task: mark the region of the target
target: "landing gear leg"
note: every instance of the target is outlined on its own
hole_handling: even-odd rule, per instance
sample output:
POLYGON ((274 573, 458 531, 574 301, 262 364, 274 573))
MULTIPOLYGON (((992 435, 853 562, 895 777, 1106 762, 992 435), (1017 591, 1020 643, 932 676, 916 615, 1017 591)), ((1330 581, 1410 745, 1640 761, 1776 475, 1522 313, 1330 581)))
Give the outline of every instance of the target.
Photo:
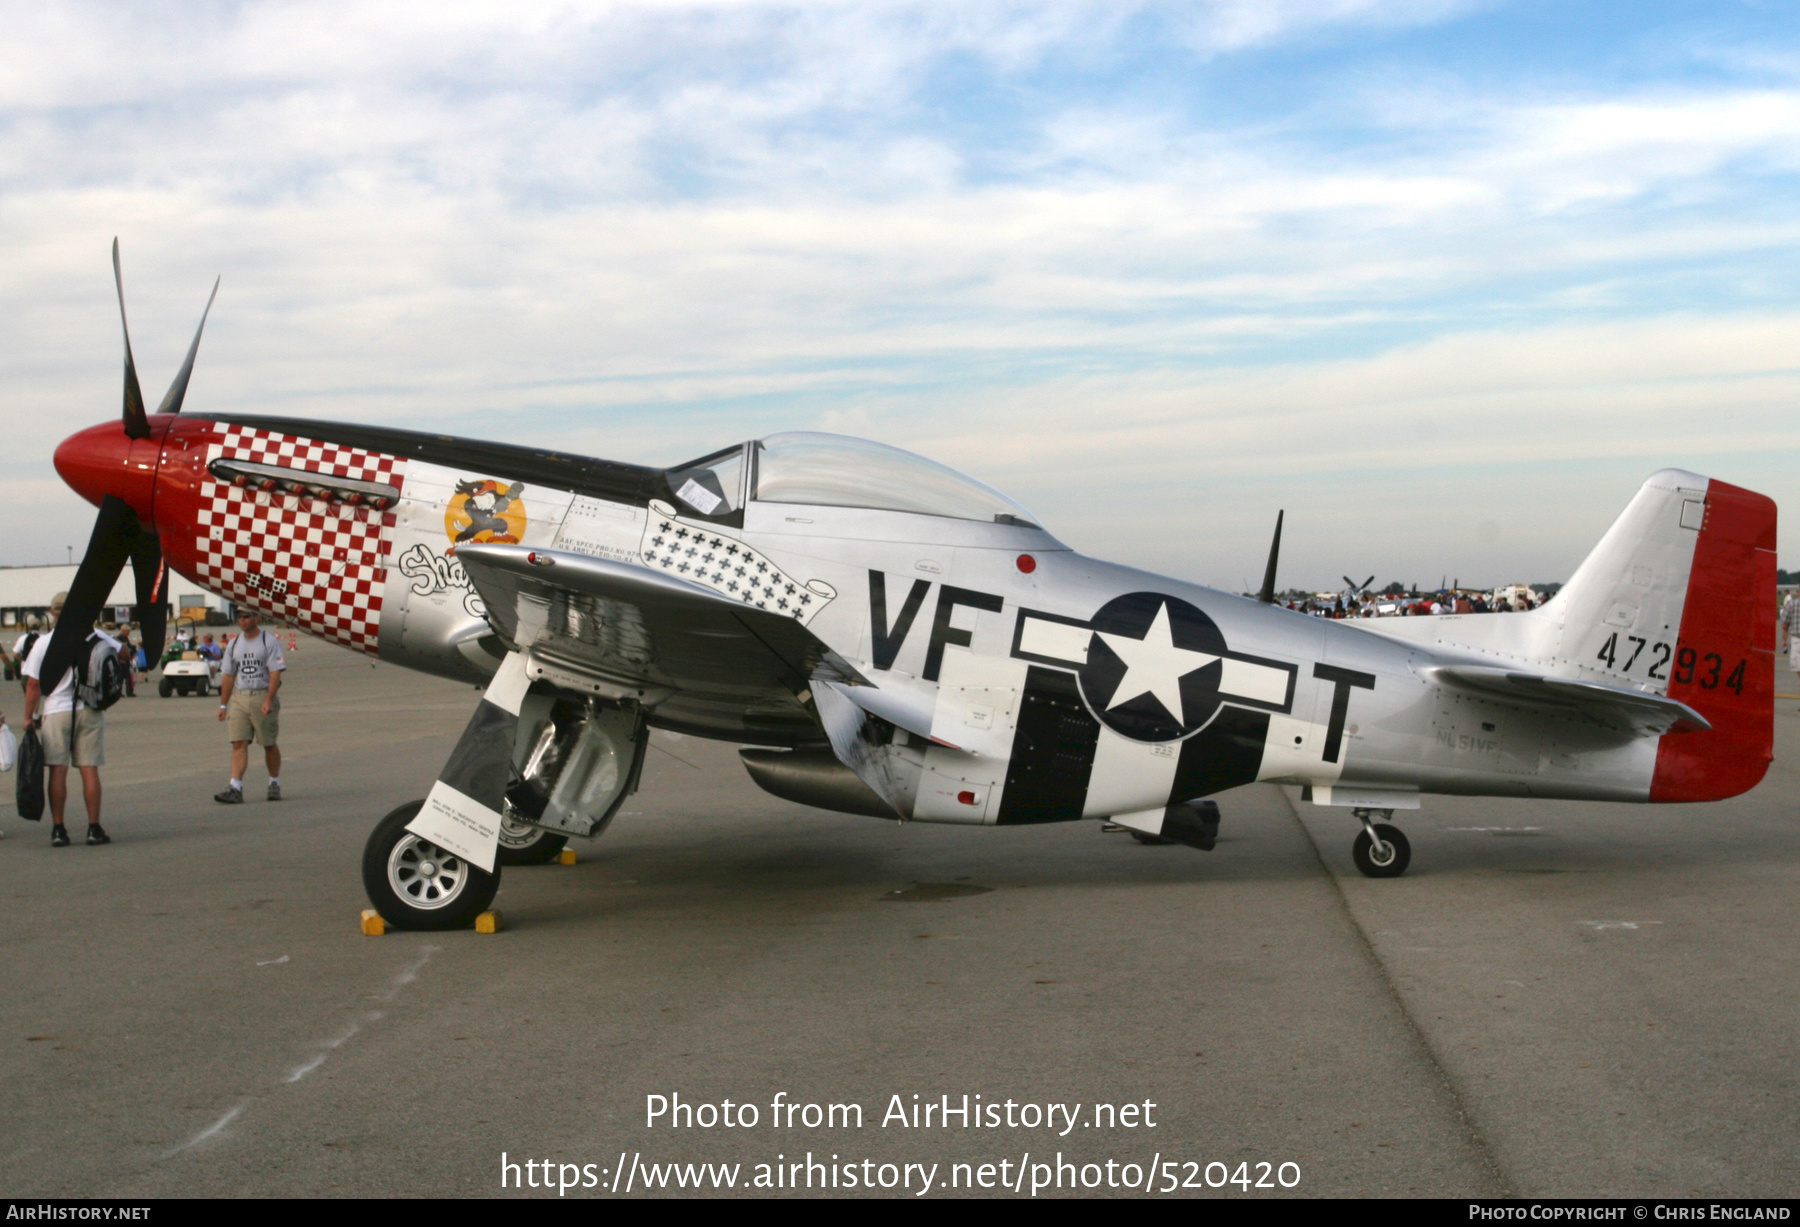
POLYGON ((1392 810, 1376 811, 1358 807, 1352 813, 1364 827, 1353 844, 1352 855, 1357 868, 1365 876, 1373 878, 1393 878, 1404 873, 1410 862, 1410 845, 1404 834, 1396 827, 1388 823, 1376 823, 1372 816, 1378 812, 1385 818, 1392 818, 1392 810))

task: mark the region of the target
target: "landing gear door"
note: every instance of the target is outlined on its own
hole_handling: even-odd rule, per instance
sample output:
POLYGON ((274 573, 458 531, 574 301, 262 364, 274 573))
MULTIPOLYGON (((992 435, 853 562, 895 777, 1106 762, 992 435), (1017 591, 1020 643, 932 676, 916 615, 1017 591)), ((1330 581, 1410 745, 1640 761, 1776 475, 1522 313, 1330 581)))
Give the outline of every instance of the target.
POLYGON ((640 709, 633 705, 619 708, 596 708, 582 725, 545 810, 537 823, 555 830, 590 837, 598 834, 608 825, 622 803, 637 785, 648 734, 640 709))
POLYGON ((599 834, 638 785, 649 730, 637 704, 605 705, 593 700, 554 699, 534 694, 524 702, 530 716, 521 722, 514 760, 516 777, 506 790, 503 812, 512 821, 566 834, 591 837, 599 834))

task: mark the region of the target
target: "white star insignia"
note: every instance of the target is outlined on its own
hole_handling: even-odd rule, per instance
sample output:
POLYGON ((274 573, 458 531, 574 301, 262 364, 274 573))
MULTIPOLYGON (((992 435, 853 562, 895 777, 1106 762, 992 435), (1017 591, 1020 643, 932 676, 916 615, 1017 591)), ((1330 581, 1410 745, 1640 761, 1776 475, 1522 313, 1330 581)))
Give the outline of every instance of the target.
POLYGON ((1180 680, 1188 674, 1220 660, 1218 656, 1181 648, 1173 644, 1167 602, 1161 605, 1144 638, 1138 639, 1102 632, 1095 632, 1126 664, 1127 672, 1118 685, 1107 710, 1113 710, 1145 694, 1153 696, 1177 722, 1186 722, 1180 691, 1180 680))

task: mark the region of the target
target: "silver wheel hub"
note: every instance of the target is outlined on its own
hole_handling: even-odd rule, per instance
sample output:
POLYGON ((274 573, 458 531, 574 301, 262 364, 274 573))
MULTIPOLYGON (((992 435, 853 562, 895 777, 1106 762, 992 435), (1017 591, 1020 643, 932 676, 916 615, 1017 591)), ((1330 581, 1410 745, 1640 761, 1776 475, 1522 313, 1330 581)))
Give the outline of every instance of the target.
POLYGON ((460 858, 409 832, 393 847, 387 862, 388 885, 401 900, 416 908, 432 910, 448 906, 458 898, 467 885, 471 869, 460 858))
POLYGON ((498 842, 501 846, 516 850, 529 847, 545 836, 546 832, 543 829, 518 820, 507 814, 503 814, 499 830, 498 842))

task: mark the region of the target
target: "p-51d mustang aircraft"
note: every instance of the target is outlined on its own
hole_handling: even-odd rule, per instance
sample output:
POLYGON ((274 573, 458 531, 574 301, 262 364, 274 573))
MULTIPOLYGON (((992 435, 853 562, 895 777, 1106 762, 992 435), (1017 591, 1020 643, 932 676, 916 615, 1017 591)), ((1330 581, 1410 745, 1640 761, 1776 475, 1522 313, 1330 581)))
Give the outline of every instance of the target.
POLYGON ((775 795, 830 810, 921 821, 1000 825, 1104 818, 1148 839, 1212 848, 1219 820, 1212 794, 1260 780, 1299 785, 1313 804, 1346 807, 1361 824, 1353 859, 1371 877, 1403 873, 1411 854, 1391 815, 1429 793, 1645 802, 1705 801, 1737 795, 1761 780, 1772 752, 1775 506, 1767 497, 1676 469, 1653 474, 1553 603, 1529 613, 1335 622, 1075 554, 1003 494, 932 461, 876 442, 809 432, 780 433, 664 469, 370 426, 226 414, 179 416, 200 333, 158 413, 146 414, 126 336, 124 418, 70 436, 54 457, 64 481, 102 509, 45 669, 69 661, 129 556, 151 657, 159 651, 169 566, 215 593, 386 661, 487 686, 430 794, 379 821, 364 852, 364 881, 375 907, 399 928, 465 925, 493 899, 503 864, 548 858, 569 835, 598 836, 638 784, 650 727, 735 742, 754 781, 775 795))

